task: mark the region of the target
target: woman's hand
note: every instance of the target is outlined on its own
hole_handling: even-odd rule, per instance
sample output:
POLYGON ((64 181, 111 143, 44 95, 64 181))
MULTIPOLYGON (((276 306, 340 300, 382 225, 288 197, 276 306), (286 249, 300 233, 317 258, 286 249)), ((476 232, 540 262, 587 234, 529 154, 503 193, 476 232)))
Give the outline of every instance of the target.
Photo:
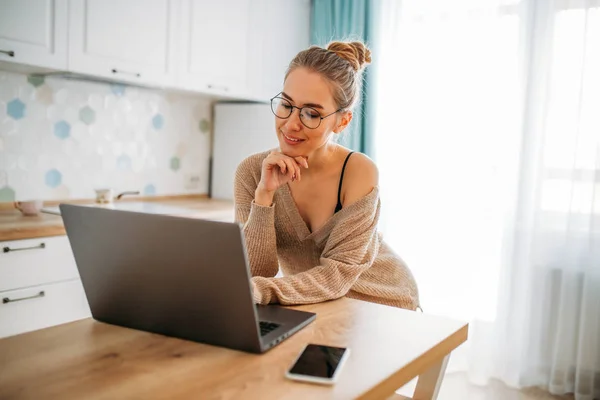
POLYGON ((261 172, 261 180, 255 192, 255 202, 260 205, 267 206, 271 205, 275 191, 281 186, 291 181, 301 180, 301 167, 308 168, 308 164, 305 158, 300 156, 293 158, 286 155, 280 152, 273 151, 263 160, 261 172))

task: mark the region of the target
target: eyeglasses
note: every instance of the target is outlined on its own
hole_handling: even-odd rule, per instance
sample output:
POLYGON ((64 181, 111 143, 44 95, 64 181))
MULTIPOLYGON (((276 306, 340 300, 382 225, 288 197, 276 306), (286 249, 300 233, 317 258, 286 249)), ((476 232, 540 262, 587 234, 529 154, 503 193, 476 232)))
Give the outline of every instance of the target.
POLYGON ((323 119, 335 114, 342 109, 339 109, 332 113, 325 116, 323 116, 315 109, 311 107, 299 107, 292 105, 288 100, 278 96, 271 98, 271 109, 276 118, 285 119, 289 118, 295 109, 299 109, 300 120, 304 126, 310 129, 315 129, 319 127, 323 119))

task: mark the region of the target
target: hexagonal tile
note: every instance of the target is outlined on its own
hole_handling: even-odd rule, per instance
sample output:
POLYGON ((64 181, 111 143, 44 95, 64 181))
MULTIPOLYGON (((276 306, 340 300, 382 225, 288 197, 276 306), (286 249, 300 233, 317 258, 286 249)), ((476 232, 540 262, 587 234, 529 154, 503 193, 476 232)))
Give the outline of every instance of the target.
POLYGON ((19 89, 18 96, 22 101, 27 102, 34 99, 35 98, 36 88, 33 87, 29 85, 22 85, 19 89))
POLYGON ((26 106, 25 105, 21 100, 17 98, 18 99, 14 99, 7 103, 7 108, 6 106, 7 114, 10 116, 15 120, 23 118, 25 111, 26 106))
POLYGON ((141 173, 143 170, 145 165, 145 161, 143 158, 139 157, 136 157, 132 159, 132 171, 136 173, 141 173))
POLYGON ((65 116, 65 107, 60 105, 52 104, 46 110, 46 117, 51 121, 57 121, 61 119, 65 116))
POLYGON ((143 194, 147 196, 152 196, 156 194, 156 189, 154 185, 152 184, 148 184, 144 187, 143 194))
POLYGON ((111 84, 110 89, 111 91, 114 95, 119 97, 124 95, 125 93, 126 86, 121 84, 111 84))
POLYGON ((126 115, 121 112, 113 111, 112 114, 112 121, 115 126, 120 127, 124 125, 125 125, 126 119, 126 115))
POLYGON ((48 106, 52 104, 53 102, 53 91, 51 87, 47 85, 45 85, 37 89, 35 96, 36 101, 41 104, 48 106))
POLYGON ((103 108, 104 104, 104 98, 101 94, 97 93, 91 93, 88 97, 88 104, 94 109, 100 110, 103 108))
POLYGON ((80 161, 81 157, 76 145, 76 142, 72 140, 68 140, 64 142, 61 150, 68 158, 71 162, 71 168, 76 171, 80 171, 80 168, 76 164, 80 161))
MULTIPOLYGON (((43 135, 37 134, 39 133, 51 131, 50 124, 49 124, 43 129, 30 129, 28 128, 23 130, 23 134, 17 136, 21 145, 21 150, 16 150, 20 154, 27 154, 33 156, 43 157, 52 153, 59 146, 54 146, 48 145, 49 140, 43 135)), ((44 168, 43 170, 50 169, 48 168, 44 168)))
POLYGON ((88 106, 84 106, 86 107, 81 108, 79 112, 79 118, 84 124, 88 125, 92 124, 95 120, 95 111, 88 106))
POLYGON ((30 75, 27 79, 30 84, 36 88, 44 84, 45 80, 44 76, 30 75))
POLYGON ((53 98, 54 96, 54 103, 63 105, 67 103, 69 96, 69 89, 65 88, 62 88, 55 92, 53 98))
MULTIPOLYGON (((0 168, 1 168, 5 171, 11 172, 12 171, 16 169, 17 169, 18 159, 18 155, 14 153, 5 152, 0 159, 0 168)), ((16 145, 18 146, 11 146, 13 150, 14 151, 19 149, 18 144, 16 145)))
POLYGON ((27 104, 27 116, 26 120, 32 120, 39 121, 46 120, 46 116, 47 108, 46 106, 36 101, 32 101, 27 104))
POLYGON ((0 202, 10 202, 15 201, 16 195, 14 189, 8 186, 3 186, 5 187, 0 188, 0 202))
POLYGON ((162 115, 161 114, 157 114, 153 117, 152 122, 152 124, 155 129, 158 130, 162 129, 164 125, 164 119, 162 115))
POLYGON ((158 163, 156 159, 156 156, 152 154, 149 154, 146 159, 145 162, 147 172, 148 171, 157 171, 158 169, 158 163))
POLYGON ((54 135, 60 139, 65 139, 69 137, 71 128, 70 124, 63 120, 62 120, 54 124, 54 135))
POLYGON ((187 142, 179 142, 176 148, 175 155, 180 158, 185 156, 187 152, 189 145, 187 142))
POLYGON ((202 133, 208 133, 210 129, 210 122, 206 119, 202 119, 199 124, 199 128, 202 133))
MULTIPOLYGON (((79 111, 78 113, 77 107, 71 105, 67 105, 64 109, 64 119, 70 121, 76 121, 78 118, 79 111)), ((95 117, 95 112, 94 115, 95 117)))
POLYGON ((117 169, 121 171, 131 171, 132 167, 132 165, 131 158, 127 155, 120 155, 117 159, 117 169))
POLYGON ((2 82, 2 90, 0 90, 0 100, 8 102, 8 101, 14 99, 12 98, 18 97, 19 89, 23 84, 22 82, 18 82, 14 79, 8 79, 3 81, 2 82))
POLYGON ((28 155, 22 155, 18 157, 18 163, 17 161, 18 167, 19 169, 25 171, 30 171, 35 163, 33 157, 28 155))
POLYGON ((170 168, 174 171, 176 171, 180 169, 180 159, 177 157, 172 157, 170 161, 170 168))
POLYGON ((132 102, 126 97, 122 97, 117 101, 115 107, 116 105, 117 110, 118 110, 124 113, 128 113, 131 112, 132 108, 132 102))
POLYGON ((5 135, 13 135, 17 133, 18 124, 15 120, 8 118, 7 118, 2 121, 1 119, 0 122, 0 134, 5 135))
POLYGON ((71 197, 70 190, 68 187, 63 184, 53 190, 52 193, 52 197, 62 199, 70 198, 71 197))
POLYGON ((86 86, 84 82, 81 82, 81 86, 77 86, 70 88, 70 93, 68 101, 68 104, 73 106, 80 107, 84 107, 87 103, 87 98, 86 86))
POLYGON ((45 181, 46 185, 52 188, 56 188, 57 187, 61 184, 62 180, 62 174, 56 169, 52 169, 48 171, 47 171, 45 175, 45 181))
POLYGON ((139 125, 139 121, 140 119, 136 113, 132 112, 128 112, 126 115, 125 120, 127 125, 131 127, 138 127, 139 125))

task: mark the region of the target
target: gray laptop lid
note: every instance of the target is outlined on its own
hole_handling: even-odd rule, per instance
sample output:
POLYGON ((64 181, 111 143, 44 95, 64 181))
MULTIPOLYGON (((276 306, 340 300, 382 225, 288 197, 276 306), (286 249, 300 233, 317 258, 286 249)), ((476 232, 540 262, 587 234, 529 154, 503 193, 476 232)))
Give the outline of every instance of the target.
POLYGON ((256 311, 252 298, 242 232, 239 224, 105 209, 83 206, 61 204, 60 209, 93 317, 103 322, 256 353, 261 350, 256 311))

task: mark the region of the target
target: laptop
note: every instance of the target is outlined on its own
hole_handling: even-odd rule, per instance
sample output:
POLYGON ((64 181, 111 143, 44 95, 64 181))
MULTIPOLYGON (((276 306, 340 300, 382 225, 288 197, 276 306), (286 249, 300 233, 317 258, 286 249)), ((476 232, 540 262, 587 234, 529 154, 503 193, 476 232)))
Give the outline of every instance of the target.
POLYGON ((79 205, 60 204, 60 210, 88 302, 94 319, 106 323, 253 353, 265 352, 315 320, 316 314, 273 305, 263 306, 254 304, 243 231, 240 224, 122 210, 115 210, 79 205))

